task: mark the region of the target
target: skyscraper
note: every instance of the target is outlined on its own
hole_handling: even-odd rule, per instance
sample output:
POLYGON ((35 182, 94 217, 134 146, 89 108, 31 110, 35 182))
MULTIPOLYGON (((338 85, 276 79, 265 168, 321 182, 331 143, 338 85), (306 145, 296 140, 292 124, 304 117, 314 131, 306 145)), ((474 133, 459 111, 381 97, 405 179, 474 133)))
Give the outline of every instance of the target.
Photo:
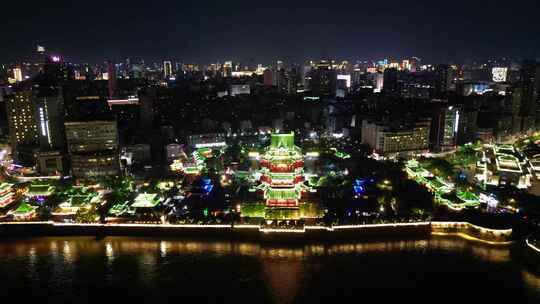
POLYGON ((13 157, 15 161, 25 165, 33 165, 34 162, 32 149, 36 148, 38 143, 38 132, 35 114, 35 108, 32 99, 32 90, 17 90, 17 91, 7 96, 6 103, 6 108, 10 139, 13 151, 13 157))
POLYGON ((163 67, 164 77, 165 79, 169 79, 172 75, 173 74, 172 67, 172 62, 170 61, 164 61, 163 63, 163 67))
POLYGON ((114 99, 117 97, 118 93, 117 78, 116 67, 114 63, 108 61, 107 66, 108 81, 109 97, 110 99, 114 99))
POLYGON ((389 69, 385 69, 383 79, 383 87, 382 89, 384 93, 388 95, 395 96, 399 95, 400 91, 399 92, 398 75, 399 71, 395 68, 387 68, 389 69))
POLYGON ((64 147, 64 131, 63 127, 64 119, 64 105, 61 87, 53 86, 34 86, 33 101, 36 112, 38 135, 38 139, 40 150, 62 150, 64 147))
POLYGON ((311 64, 311 70, 308 74, 309 90, 315 95, 324 95, 331 96, 335 95, 336 89, 337 76, 337 72, 332 68, 332 62, 328 60, 322 60, 311 64))
MULTIPOLYGON (((24 82, 15 88, 13 93, 8 96, 6 104, 7 106, 7 114, 14 159, 24 165, 35 165, 36 157, 39 158, 39 152, 49 152, 56 151, 60 156, 64 150, 64 133, 63 129, 64 109, 63 97, 61 88, 56 84, 56 80, 53 75, 41 73, 31 81, 24 82)), ((60 159, 58 166, 54 166, 48 170, 39 170, 46 174, 59 169, 63 167, 60 159)))
POLYGON ((520 75, 520 79, 519 88, 521 88, 520 116, 522 117, 522 122, 521 131, 526 132, 536 129, 536 126, 540 124, 540 116, 536 113, 540 108, 537 106, 540 87, 540 64, 534 61, 527 61, 523 63, 520 75))
POLYGON ((21 82, 23 79, 22 69, 20 67, 16 67, 14 68, 13 69, 13 76, 15 81, 17 82, 21 82))
POLYGON ((264 86, 269 87, 273 86, 273 71, 270 69, 266 69, 263 74, 263 80, 264 86))

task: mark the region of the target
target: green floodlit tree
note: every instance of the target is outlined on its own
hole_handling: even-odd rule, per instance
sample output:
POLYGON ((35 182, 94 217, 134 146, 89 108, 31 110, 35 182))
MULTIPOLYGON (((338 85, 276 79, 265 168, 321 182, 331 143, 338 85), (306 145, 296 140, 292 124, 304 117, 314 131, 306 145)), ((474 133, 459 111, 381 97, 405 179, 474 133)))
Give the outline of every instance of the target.
POLYGON ((76 212, 75 217, 74 217, 76 222, 81 223, 94 223, 98 220, 100 216, 96 208, 97 207, 91 206, 93 207, 87 208, 89 209, 81 208, 76 212))
POLYGON ((249 218, 256 217, 260 217, 264 218, 265 217, 265 213, 266 207, 264 203, 260 202, 258 203, 245 203, 241 204, 241 213, 243 217, 251 217, 249 218))
POLYGON ((474 146, 460 146, 455 153, 451 154, 448 158, 448 160, 452 165, 456 166, 465 167, 469 167, 474 164, 478 161, 478 157, 477 152, 473 147, 474 146))
POLYGON ((454 166, 450 162, 445 159, 439 158, 420 158, 420 162, 427 170, 431 171, 434 175, 442 177, 446 179, 449 177, 453 177, 454 173, 454 166))
POLYGON ((320 218, 324 216, 324 212, 321 208, 319 204, 303 202, 304 203, 300 203, 299 208, 301 217, 306 218, 320 218))

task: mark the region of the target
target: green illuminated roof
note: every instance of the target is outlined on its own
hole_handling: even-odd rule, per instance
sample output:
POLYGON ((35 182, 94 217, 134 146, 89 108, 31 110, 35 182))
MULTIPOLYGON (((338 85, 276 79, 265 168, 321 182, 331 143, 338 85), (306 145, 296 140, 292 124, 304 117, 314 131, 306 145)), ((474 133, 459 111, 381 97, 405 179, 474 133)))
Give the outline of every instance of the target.
POLYGON ((13 214, 18 215, 22 215, 30 213, 36 210, 39 207, 29 205, 28 203, 24 202, 17 208, 17 209, 12 212, 13 214))
POLYGON ((61 204, 60 203, 60 207, 80 207, 84 205, 89 204, 94 194, 79 194, 77 195, 73 195, 69 197, 67 201, 61 204))
POLYGON ((30 185, 28 189, 27 195, 32 196, 47 196, 51 195, 54 190, 54 187, 50 185, 46 184, 33 184, 35 185, 30 185))
POLYGON ((438 189, 444 186, 446 186, 437 178, 430 180, 429 182, 434 188, 438 189))
POLYGON ((152 208, 156 206, 160 203, 160 200, 157 194, 151 194, 143 193, 145 194, 140 194, 136 197, 135 201, 132 205, 132 207, 137 208, 152 208))
POLYGON ((200 173, 201 170, 202 169, 197 166, 188 166, 190 167, 185 167, 184 172, 187 174, 196 174, 200 173))
POLYGON ((272 134, 271 137, 271 143, 270 147, 273 148, 277 148, 294 149, 294 133, 290 132, 292 133, 286 134, 272 134))
POLYGON ((331 148, 331 150, 333 150, 335 152, 334 155, 339 158, 343 159, 347 159, 351 157, 351 155, 337 150, 336 148, 331 148))
POLYGON ((457 197, 461 200, 468 203, 477 202, 479 201, 479 199, 477 195, 471 192, 467 191, 457 191, 457 197))
POLYGON ((112 207, 109 211, 110 214, 117 216, 122 214, 128 211, 128 205, 127 203, 123 203, 121 204, 117 204, 112 207))

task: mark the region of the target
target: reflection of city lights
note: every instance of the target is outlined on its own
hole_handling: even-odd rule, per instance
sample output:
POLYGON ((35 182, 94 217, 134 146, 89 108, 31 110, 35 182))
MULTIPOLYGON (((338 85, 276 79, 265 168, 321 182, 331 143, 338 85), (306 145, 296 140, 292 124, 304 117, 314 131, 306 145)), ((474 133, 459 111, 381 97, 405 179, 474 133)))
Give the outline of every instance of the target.
POLYGON ((105 250, 106 248, 106 255, 108 259, 112 259, 114 255, 114 253, 112 245, 110 242, 107 242, 106 245, 105 250))
POLYGON ((160 243, 160 254, 163 259, 167 254, 167 247, 168 247, 166 242, 162 241, 160 243))

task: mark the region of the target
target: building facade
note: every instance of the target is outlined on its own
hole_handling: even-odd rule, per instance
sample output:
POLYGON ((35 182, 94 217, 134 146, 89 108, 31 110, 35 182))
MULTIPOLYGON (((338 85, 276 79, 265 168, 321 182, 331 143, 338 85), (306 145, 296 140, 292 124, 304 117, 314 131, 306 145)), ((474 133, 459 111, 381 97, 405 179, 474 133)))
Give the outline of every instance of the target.
POLYGON ((70 161, 71 161, 71 169, 73 177, 89 177, 119 174, 119 166, 118 135, 116 121, 79 121, 75 122, 65 122, 66 137, 70 161))
POLYGON ((299 201, 302 195, 303 189, 303 169, 304 163, 302 154, 300 148, 294 145, 294 133, 288 134, 272 134, 271 139, 271 143, 262 156, 260 163, 262 176, 261 180, 267 207, 272 208, 280 208, 297 209, 299 205, 299 201))
POLYGON ((362 125, 362 143, 370 145, 374 152, 381 155, 386 155, 394 153, 411 152, 420 152, 429 150, 429 142, 431 121, 428 119, 397 127, 392 126, 387 123, 363 120, 362 125))

